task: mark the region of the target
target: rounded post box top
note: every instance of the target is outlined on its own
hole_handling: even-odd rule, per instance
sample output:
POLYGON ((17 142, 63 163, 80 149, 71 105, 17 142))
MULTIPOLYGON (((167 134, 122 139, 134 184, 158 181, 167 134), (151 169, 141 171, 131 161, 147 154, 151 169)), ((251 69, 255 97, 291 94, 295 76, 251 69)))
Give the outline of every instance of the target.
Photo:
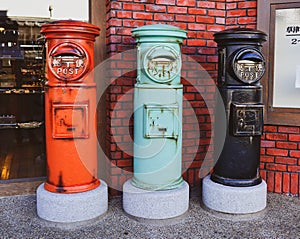
POLYGON ((45 35, 46 39, 55 38, 78 38, 90 40, 95 40, 95 37, 99 35, 100 29, 99 27, 89 23, 80 21, 70 20, 58 20, 60 21, 55 21, 51 23, 45 24, 43 25, 41 29, 41 33, 45 35))
POLYGON ((186 31, 175 26, 163 24, 155 24, 151 25, 148 25, 133 29, 132 32, 132 36, 138 40, 136 41, 143 42, 155 42, 159 41, 168 42, 168 40, 172 42, 174 40, 180 43, 185 39, 187 35, 186 31), (163 40, 158 40, 161 39, 164 38, 163 40))
POLYGON ((255 41, 262 42, 267 40, 267 34, 261 31, 255 29, 245 28, 233 28, 218 32, 214 34, 214 40, 217 42, 228 41, 237 41, 241 40, 246 41, 255 41))

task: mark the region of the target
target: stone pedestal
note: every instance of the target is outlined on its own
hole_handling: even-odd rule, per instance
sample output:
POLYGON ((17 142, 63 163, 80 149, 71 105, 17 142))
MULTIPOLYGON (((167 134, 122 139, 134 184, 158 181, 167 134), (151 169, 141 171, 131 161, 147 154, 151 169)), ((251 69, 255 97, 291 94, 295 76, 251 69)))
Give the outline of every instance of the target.
POLYGON ((177 217, 187 212, 189 205, 189 185, 184 181, 182 185, 175 189, 166 190, 158 191, 150 191, 141 189, 133 186, 130 179, 124 183, 123 188, 123 207, 126 213, 130 215, 138 218, 149 219, 169 219, 177 217))
POLYGON ((259 185, 248 187, 236 187, 226 186, 212 181, 209 175, 203 179, 203 186, 202 199, 205 206, 210 209, 214 210, 218 212, 236 214, 243 214, 254 213, 258 212, 262 210, 266 207, 267 199, 267 186, 264 180, 259 185))
POLYGON ((100 216, 106 212, 108 208, 108 195, 107 184, 101 180, 100 186, 95 189, 86 192, 78 193, 67 194, 55 193, 50 192, 44 189, 44 184, 40 185, 37 190, 37 213, 40 218, 50 221, 54 222, 65 223, 80 222, 96 218, 100 216))

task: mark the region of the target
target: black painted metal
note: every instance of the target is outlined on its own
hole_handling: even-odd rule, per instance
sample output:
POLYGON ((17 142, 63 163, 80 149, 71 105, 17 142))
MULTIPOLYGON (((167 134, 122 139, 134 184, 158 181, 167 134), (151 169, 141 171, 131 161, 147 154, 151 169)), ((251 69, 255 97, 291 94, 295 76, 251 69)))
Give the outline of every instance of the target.
POLYGON ((223 150, 215 166, 211 179, 215 182, 230 186, 253 186, 258 184, 262 181, 259 172, 260 146, 263 122, 262 88, 260 84, 260 79, 265 71, 265 60, 261 52, 262 43, 266 40, 266 34, 260 31, 249 29, 235 28, 216 33, 214 36, 218 46, 219 58, 218 67, 218 88, 222 96, 224 107, 225 105, 228 126, 223 150))

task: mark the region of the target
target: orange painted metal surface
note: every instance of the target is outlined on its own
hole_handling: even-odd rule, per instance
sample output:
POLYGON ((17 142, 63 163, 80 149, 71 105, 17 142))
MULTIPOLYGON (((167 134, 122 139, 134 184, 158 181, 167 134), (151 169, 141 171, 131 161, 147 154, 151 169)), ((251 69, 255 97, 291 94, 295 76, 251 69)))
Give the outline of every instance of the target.
POLYGON ((45 185, 45 189, 52 192, 63 193, 76 193, 91 190, 99 186, 101 182, 97 178, 97 138, 95 133, 96 129, 96 115, 93 114, 96 108, 96 86, 93 73, 94 63, 94 42, 100 31, 98 27, 88 23, 68 20, 64 20, 42 25, 41 33, 45 35, 46 41, 46 74, 47 82, 45 88, 45 111, 46 133, 47 168, 48 176, 45 185))

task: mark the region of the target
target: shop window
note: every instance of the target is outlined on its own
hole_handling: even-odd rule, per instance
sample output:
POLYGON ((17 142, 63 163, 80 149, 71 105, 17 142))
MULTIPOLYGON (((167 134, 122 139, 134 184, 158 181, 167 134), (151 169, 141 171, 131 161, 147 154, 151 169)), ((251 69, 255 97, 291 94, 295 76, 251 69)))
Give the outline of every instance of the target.
POLYGON ((6 11, 0 11, 0 102, 1 106, 0 111, 0 181, 9 179, 32 178, 42 177, 46 175, 45 139, 44 132, 44 58, 43 53, 44 43, 40 33, 40 26, 46 22, 35 18, 11 18, 6 15, 6 11))
MULTIPOLYGON (((41 26, 54 20, 67 19, 89 21, 105 30, 105 18, 106 14, 105 9, 106 0, 90 0, 46 1, 42 3, 38 0, 32 0, 24 2, 12 0, 2 0, 0 12, 0 127, 0 183, 14 181, 23 181, 29 179, 36 179, 46 177, 46 163, 44 121, 44 98, 45 68, 44 41, 43 37, 40 33, 41 26), (39 5, 39 8, 26 8, 27 5, 39 5), (54 5, 48 5, 51 1, 54 5), (25 8, 22 4, 26 4, 25 8)), ((96 40, 95 49, 95 63, 97 64, 101 62, 105 56, 105 31, 101 31, 101 36, 96 40)))
POLYGON ((299 116, 300 118, 300 30, 300 1, 290 0, 267 0, 263 1, 258 1, 258 29, 263 31, 268 34, 268 40, 262 49, 267 60, 267 69, 262 81, 264 88, 264 102, 266 106, 265 111, 265 124, 296 125, 300 125, 299 116))
MULTIPOLYGON (((50 1, 41 2, 37 0, 30 0, 30 2, 36 1, 40 8, 28 9, 21 4, 31 5, 28 2, 18 4, 13 0, 4 0, 1 5, 0 14, 0 123, 0 183, 15 181, 20 181, 43 178, 46 176, 45 130, 44 113, 45 60, 44 38, 40 33, 41 26, 52 21, 61 19, 88 20, 90 2, 81 0, 71 1, 66 2, 56 1, 53 6, 47 5, 50 1)), ((97 21, 96 13, 93 13, 93 21, 97 21)))

